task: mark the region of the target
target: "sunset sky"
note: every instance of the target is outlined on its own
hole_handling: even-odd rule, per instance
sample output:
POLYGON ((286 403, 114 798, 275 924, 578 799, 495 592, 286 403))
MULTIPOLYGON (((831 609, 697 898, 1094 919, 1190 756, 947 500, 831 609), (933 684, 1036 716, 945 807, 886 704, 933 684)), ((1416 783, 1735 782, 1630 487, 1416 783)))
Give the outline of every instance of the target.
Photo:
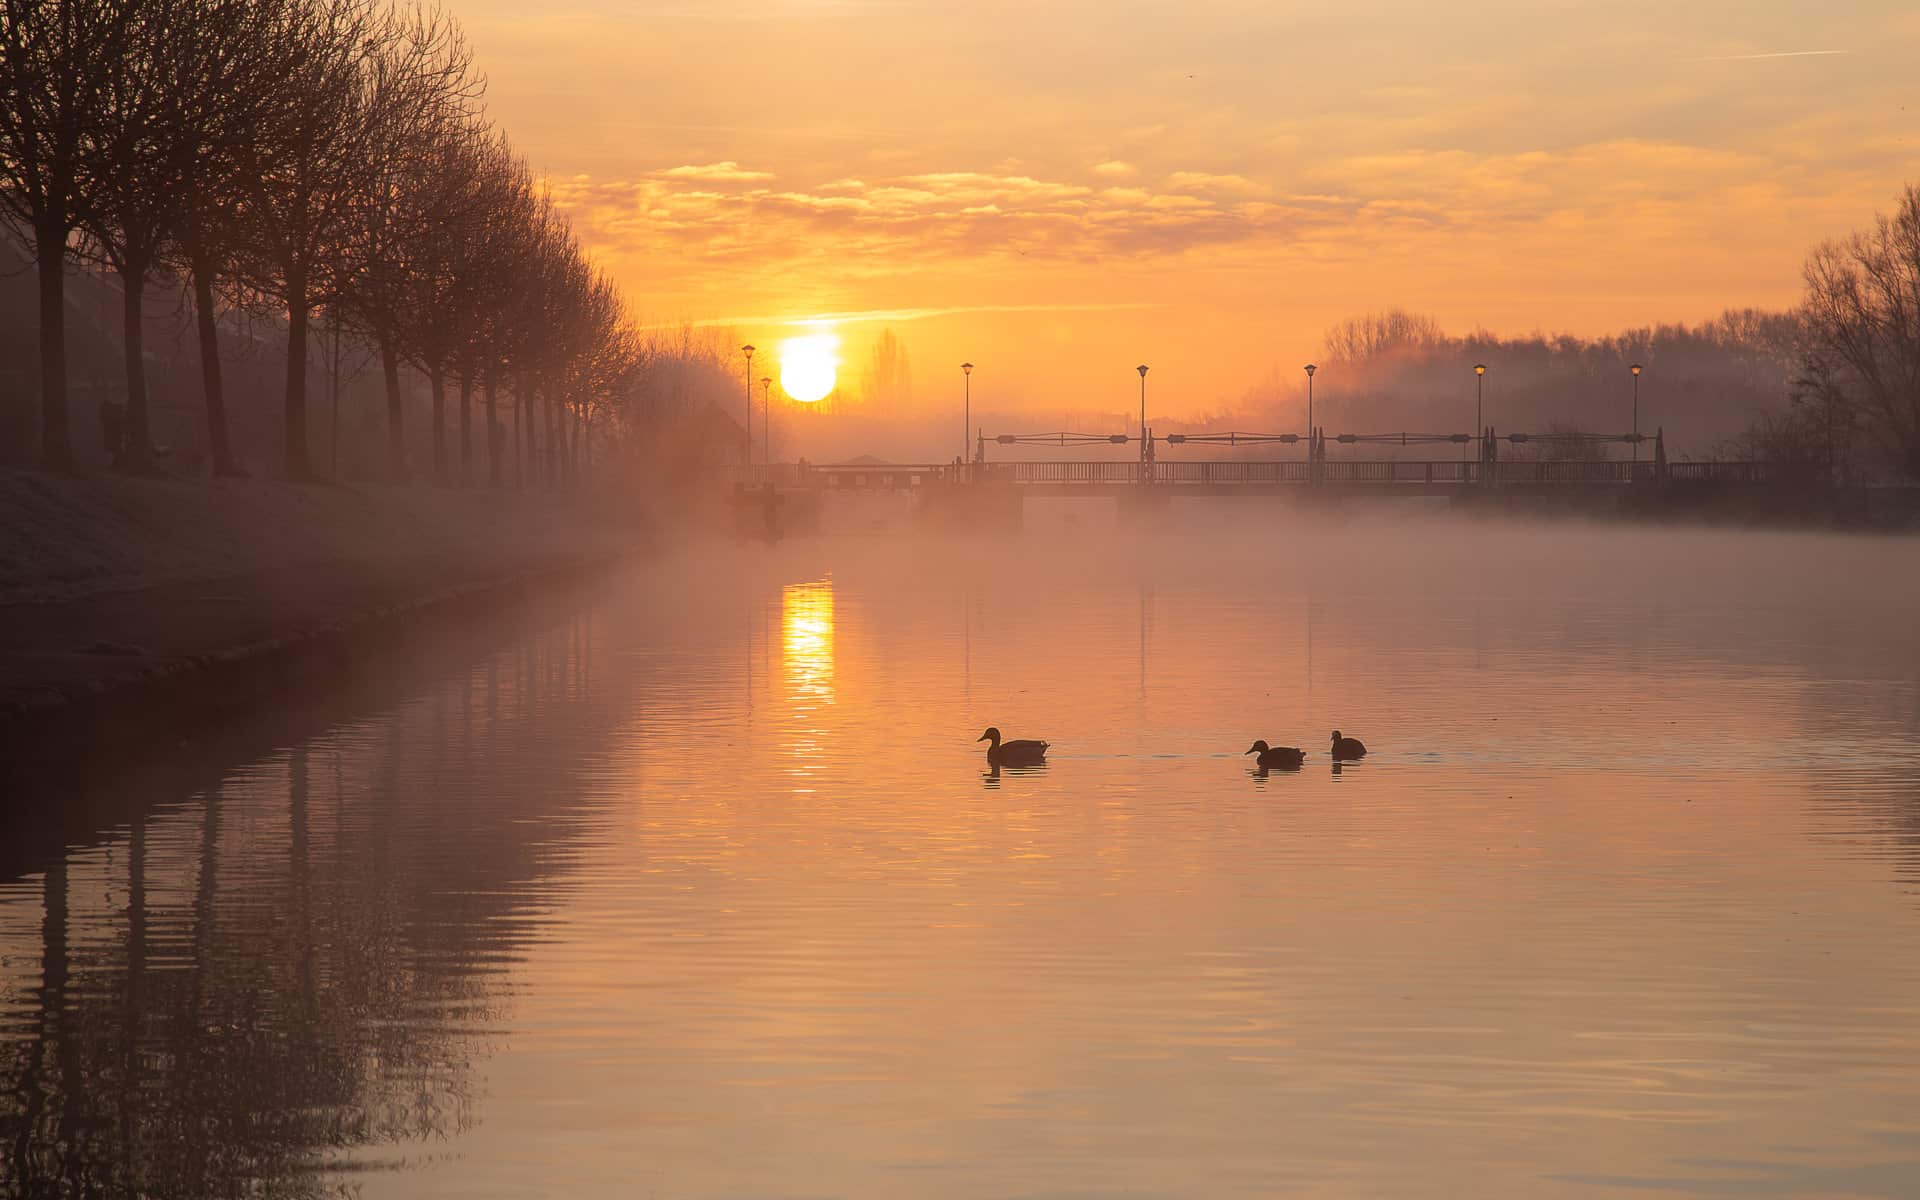
POLYGON ((850 369, 883 327, 904 341, 922 404, 959 392, 959 361, 976 360, 976 401, 1036 411, 1131 407, 1137 362, 1152 363, 1155 409, 1186 415, 1220 407, 1319 353, 1323 329, 1343 316, 1395 305, 1433 314, 1450 330, 1608 332, 1637 323, 1708 318, 1727 306, 1790 304, 1808 246, 1871 220, 1920 169, 1920 10, 1894 0, 1828 3, 1427 3, 939 4, 908 0, 535 4, 458 0, 499 121, 554 187, 592 252, 618 276, 642 321, 719 323, 764 346, 796 333, 792 319, 837 313, 850 369))

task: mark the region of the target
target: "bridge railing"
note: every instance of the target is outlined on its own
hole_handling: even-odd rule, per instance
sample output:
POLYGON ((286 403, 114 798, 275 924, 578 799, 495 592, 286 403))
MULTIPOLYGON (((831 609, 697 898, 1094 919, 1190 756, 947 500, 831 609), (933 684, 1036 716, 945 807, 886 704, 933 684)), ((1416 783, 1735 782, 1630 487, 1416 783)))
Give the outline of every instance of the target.
POLYGON ((1667 463, 1667 476, 1670 481, 1687 482, 1760 483, 1785 483, 1804 484, 1817 482, 1825 478, 1827 467, 1819 463, 1719 461, 1695 462, 1683 461, 1667 463))
MULTIPOLYGON (((1188 461, 1009 461, 986 463, 821 465, 794 463, 735 465, 723 468, 723 479, 733 487, 756 490, 764 487, 839 490, 906 490, 952 482, 1056 486, 1109 486, 1145 483, 1176 486, 1249 486, 1299 484, 1397 486, 1470 486, 1484 483, 1509 484, 1619 485, 1660 482, 1662 467, 1652 461, 1575 460, 1393 460, 1322 459, 1316 464, 1304 461, 1210 460, 1188 461)), ((1665 480, 1672 483, 1802 484, 1820 481, 1823 469, 1817 464, 1722 461, 1665 463, 1665 480)))
POLYGON ((1480 463, 1460 460, 1333 460, 1322 460, 1319 466, 1319 481, 1329 484, 1400 484, 1415 485, 1475 483, 1480 480, 1480 463))
POLYGON ((980 480, 1023 484, 1115 484, 1140 482, 1142 475, 1142 464, 1135 461, 1016 461, 979 464, 974 468, 980 480))
POLYGON ((755 490, 768 485, 778 488, 801 488, 894 490, 921 486, 931 482, 947 482, 979 469, 951 464, 824 464, 775 463, 746 465, 734 464, 723 468, 722 478, 728 485, 755 490))
POLYGON ((806 469, 795 463, 744 464, 732 464, 722 468, 722 478, 728 485, 755 488, 769 484, 782 488, 802 486, 806 469))
POLYGON ((1642 477, 1638 467, 1645 466, 1644 478, 1650 481, 1654 478, 1654 463, 1637 464, 1631 461, 1585 460, 1503 460, 1494 464, 1493 480, 1502 483, 1625 484, 1642 477))
POLYGON ((1153 464, 1157 483, 1212 485, 1275 483, 1303 483, 1309 480, 1309 464, 1303 461, 1228 461, 1164 461, 1153 464))

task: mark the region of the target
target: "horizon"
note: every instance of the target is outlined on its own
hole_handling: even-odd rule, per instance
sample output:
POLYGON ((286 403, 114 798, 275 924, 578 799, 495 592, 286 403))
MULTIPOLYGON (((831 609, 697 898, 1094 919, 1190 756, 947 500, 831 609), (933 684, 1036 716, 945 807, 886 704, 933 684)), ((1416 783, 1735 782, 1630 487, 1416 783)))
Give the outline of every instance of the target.
POLYGON ((469 0, 33 0, 0 14, 0 809, 0 1196, 709 1197, 1458 1198, 1920 1195, 1920 808, 1920 144, 1920 14, 1889 2, 1557 5, 981 4, 843 0, 521 6, 469 0))
POLYGON ((624 13, 592 3, 555 22, 479 0, 458 9, 490 78, 489 106, 518 137, 587 248, 621 283, 642 326, 717 326, 762 346, 824 324, 842 338, 842 385, 884 329, 900 337, 920 391, 960 393, 959 362, 975 361, 1001 407, 1039 412, 1128 409, 1134 363, 1151 362, 1166 416, 1183 420, 1240 404, 1267 379, 1317 356, 1324 330, 1345 317, 1396 308, 1432 315, 1449 334, 1601 336, 1658 324, 1701 324, 1730 309, 1792 307, 1808 252, 1869 222, 1920 169, 1920 146, 1910 135, 1920 90, 1904 77, 1920 41, 1920 17, 1888 3, 1822 19, 1793 4, 1689 10, 1640 27, 1630 6, 1517 21, 1523 5, 1441 15, 1398 2, 1331 16, 1217 5, 1195 14, 1140 12, 1101 22, 1080 5, 1000 20, 923 5, 731 5, 624 13), (616 99, 623 115, 581 122, 616 99))

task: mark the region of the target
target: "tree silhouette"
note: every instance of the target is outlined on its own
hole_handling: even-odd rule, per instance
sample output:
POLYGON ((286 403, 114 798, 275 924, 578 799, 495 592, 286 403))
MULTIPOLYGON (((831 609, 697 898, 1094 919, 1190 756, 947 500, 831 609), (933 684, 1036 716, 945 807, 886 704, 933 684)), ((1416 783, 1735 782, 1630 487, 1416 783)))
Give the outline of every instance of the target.
POLYGON ((41 446, 43 459, 55 469, 70 469, 73 463, 69 426, 65 326, 65 272, 73 235, 93 214, 103 178, 98 131, 110 124, 114 79, 130 53, 140 19, 147 10, 146 0, 5 0, 0 5, 0 208, 31 244, 36 262, 39 290, 39 349, 41 373, 41 446))
POLYGON ((1830 429, 1835 417, 1859 424, 1895 468, 1909 478, 1920 478, 1920 186, 1909 185, 1892 215, 1879 217, 1872 229, 1815 249, 1805 268, 1807 291, 1803 314, 1807 342, 1806 363, 1798 381, 1801 392, 1823 409, 1830 429))

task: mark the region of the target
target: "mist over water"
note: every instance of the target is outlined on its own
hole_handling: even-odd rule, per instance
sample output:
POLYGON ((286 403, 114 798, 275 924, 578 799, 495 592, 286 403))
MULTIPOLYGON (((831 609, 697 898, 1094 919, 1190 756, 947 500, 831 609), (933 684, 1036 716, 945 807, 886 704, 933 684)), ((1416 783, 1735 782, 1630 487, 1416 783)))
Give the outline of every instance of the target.
POLYGON ((880 505, 830 513, 836 537, 685 550, 633 570, 573 613, 343 723, 248 762, 200 764, 209 782, 0 890, 0 1195, 82 1183, 188 1194, 816 1196, 1913 1195, 1920 1182, 1920 668, 1920 564, 1901 541, 1561 523, 1461 522, 1418 508, 1349 514, 1183 501, 1153 519, 1074 501, 1031 503, 1022 535, 904 538, 905 512, 880 505), (975 739, 987 725, 1053 743, 1045 767, 990 771, 975 739), (1241 753, 1255 737, 1308 751, 1302 771, 1258 773, 1241 753), (1335 772, 1326 755, 1332 728, 1365 739, 1370 755, 1335 772))

